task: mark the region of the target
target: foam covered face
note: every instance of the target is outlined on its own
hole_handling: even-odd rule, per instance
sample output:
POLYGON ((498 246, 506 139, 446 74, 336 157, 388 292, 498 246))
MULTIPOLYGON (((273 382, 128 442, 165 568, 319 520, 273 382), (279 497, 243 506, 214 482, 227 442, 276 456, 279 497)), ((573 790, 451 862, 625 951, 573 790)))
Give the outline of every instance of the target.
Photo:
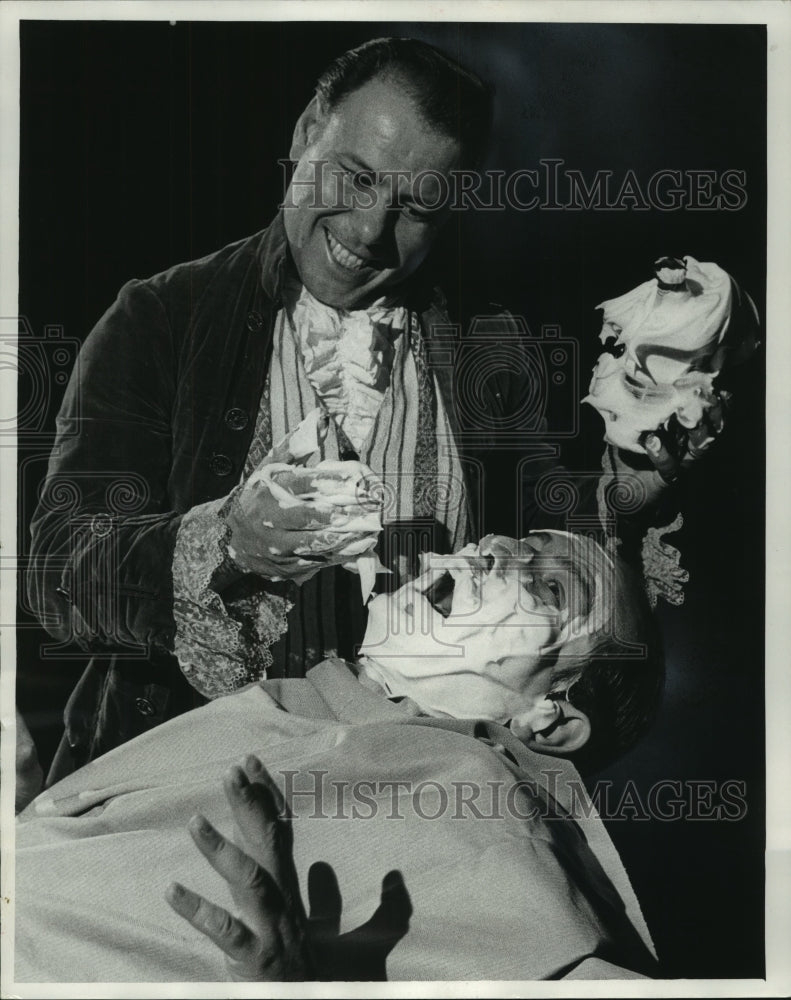
POLYGON ((424 555, 421 575, 392 594, 379 596, 370 603, 368 625, 361 651, 361 670, 392 696, 410 696, 427 714, 505 722, 546 698, 557 656, 587 637, 593 624, 599 631, 603 621, 600 605, 607 558, 596 544, 562 532, 536 532, 519 541, 493 534, 451 556, 424 555))

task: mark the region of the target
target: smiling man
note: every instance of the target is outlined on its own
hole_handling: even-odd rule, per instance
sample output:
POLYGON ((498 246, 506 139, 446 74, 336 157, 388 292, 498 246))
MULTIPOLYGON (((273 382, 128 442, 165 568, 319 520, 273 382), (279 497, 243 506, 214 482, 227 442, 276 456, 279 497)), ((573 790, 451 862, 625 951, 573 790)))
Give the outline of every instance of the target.
POLYGON ((449 317, 419 270, 449 212, 436 198, 453 170, 479 161, 491 126, 491 93, 478 78, 429 45, 409 39, 377 39, 341 56, 325 72, 295 129, 291 154, 296 166, 281 212, 268 229, 207 257, 127 285, 87 339, 58 417, 59 434, 32 529, 33 558, 27 584, 31 605, 51 634, 96 654, 67 706, 65 735, 51 779, 192 706, 264 676, 299 676, 329 655, 352 655, 365 625, 357 581, 341 568, 351 538, 330 530, 327 518, 257 504, 245 485, 264 459, 298 460, 283 442, 317 406, 326 416, 320 459, 361 460, 381 478, 388 494, 383 521, 429 525, 433 549, 450 553, 466 544, 470 530, 469 493, 456 442, 447 372, 433 369, 426 342, 449 317))
POLYGON ((388 71, 347 94, 326 82, 298 121, 291 156, 298 161, 286 201, 285 226, 293 259, 306 287, 325 304, 347 309, 367 306, 378 296, 398 289, 423 261, 448 211, 432 207, 443 201, 440 177, 447 178, 462 165, 463 151, 456 121, 431 124, 403 72, 388 71))

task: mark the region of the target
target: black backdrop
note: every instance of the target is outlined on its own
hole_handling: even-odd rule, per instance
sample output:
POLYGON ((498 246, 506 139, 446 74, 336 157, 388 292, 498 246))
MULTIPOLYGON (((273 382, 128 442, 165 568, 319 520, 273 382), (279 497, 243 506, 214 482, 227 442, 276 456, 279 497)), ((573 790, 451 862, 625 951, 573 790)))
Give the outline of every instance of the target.
MULTIPOLYGON (((539 158, 557 158, 591 178, 601 168, 621 179, 629 168, 643 182, 659 169, 746 171, 746 203, 734 211, 601 210, 464 213, 450 228, 437 259, 452 303, 472 287, 525 316, 532 329, 552 323, 580 342, 583 383, 596 355, 597 303, 646 279, 650 262, 661 253, 685 253, 721 264, 749 290, 763 316, 765 272, 765 31, 761 26, 480 24, 22 22, 21 32, 20 310, 35 338, 51 323, 62 327, 66 337, 82 339, 125 281, 204 254, 263 227, 273 215, 284 185, 278 159, 287 156, 293 122, 309 98, 315 77, 335 54, 377 34, 409 34, 438 44, 496 84, 499 108, 489 166, 508 171, 538 167, 539 158)), ((675 540, 692 575, 684 607, 662 609, 668 660, 667 687, 660 722, 644 743, 599 779, 611 781, 615 802, 630 780, 641 796, 662 779, 746 782, 746 814, 738 821, 663 821, 635 818, 608 823, 644 908, 668 977, 752 977, 763 975, 763 386, 760 357, 732 380, 737 405, 726 437, 688 490, 686 524, 675 540)), ((44 655, 45 637, 22 606, 18 636, 18 697, 46 762, 55 747, 60 709, 84 662, 44 655)), ((47 456, 46 438, 20 438, 20 553, 47 456)), ((53 377, 45 401, 44 425, 51 428, 63 388, 53 377)), ((580 438, 567 446, 570 460, 590 461, 591 445, 580 438)), ((24 368, 19 382, 22 408, 34 390, 24 368)))

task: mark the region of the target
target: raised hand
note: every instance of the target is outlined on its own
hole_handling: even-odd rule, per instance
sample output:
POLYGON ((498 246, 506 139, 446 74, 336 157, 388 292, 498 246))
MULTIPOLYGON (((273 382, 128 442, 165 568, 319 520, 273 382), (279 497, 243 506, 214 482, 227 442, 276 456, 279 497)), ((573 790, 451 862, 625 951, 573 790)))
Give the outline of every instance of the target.
POLYGON ((257 780, 252 783, 241 766, 232 767, 224 778, 224 790, 240 833, 252 854, 246 853, 222 835, 201 815, 193 816, 188 828, 195 844, 209 863, 228 883, 239 916, 232 914, 178 883, 172 883, 165 897, 173 909, 223 951, 229 979, 236 981, 300 981, 314 978, 306 943, 306 924, 292 859, 290 830, 287 819, 282 815, 280 794, 255 757, 245 762, 257 780))
POLYGON ((651 511, 668 492, 668 488, 674 486, 682 480, 684 473, 706 456, 715 445, 724 429, 726 412, 732 396, 725 392, 712 392, 700 397, 700 407, 695 420, 690 420, 683 414, 673 415, 668 422, 668 427, 645 433, 640 439, 647 456, 637 456, 609 444, 605 453, 604 470, 612 479, 613 484, 622 484, 634 499, 633 511, 651 511))
POLYGON ((708 452, 724 429, 726 412, 731 400, 731 393, 711 391, 700 396, 700 406, 691 418, 682 410, 670 419, 667 431, 658 431, 645 436, 644 446, 651 461, 662 480, 669 484, 674 483, 682 472, 699 460, 708 452))
POLYGON ((356 461, 322 461, 307 469, 306 462, 319 457, 321 443, 327 431, 326 417, 314 410, 300 425, 268 454, 243 485, 235 491, 225 516, 230 531, 228 554, 235 568, 241 573, 251 573, 273 580, 289 579, 302 583, 326 565, 347 564, 361 554, 372 550, 381 529, 380 502, 369 493, 369 486, 379 482, 369 468, 356 461))
POLYGON ((351 932, 340 935, 342 904, 340 890, 332 867, 322 861, 312 865, 308 874, 309 918, 305 915, 293 862, 291 831, 282 796, 266 770, 254 756, 247 757, 244 768, 232 767, 224 779, 224 791, 231 807, 241 847, 224 837, 201 815, 193 817, 188 826, 193 841, 211 866, 228 882, 237 912, 236 916, 176 882, 167 889, 166 900, 176 912, 223 951, 229 979, 236 981, 350 980, 385 980, 387 955, 408 930, 412 906, 400 872, 390 871, 383 880, 380 903, 370 920, 351 932))

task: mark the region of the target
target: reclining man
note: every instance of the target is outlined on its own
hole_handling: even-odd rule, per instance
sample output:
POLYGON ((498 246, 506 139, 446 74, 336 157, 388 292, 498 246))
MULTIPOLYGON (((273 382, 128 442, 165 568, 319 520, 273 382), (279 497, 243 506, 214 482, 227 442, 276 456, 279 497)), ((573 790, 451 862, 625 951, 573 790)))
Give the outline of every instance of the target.
POLYGON ((560 532, 538 532, 519 541, 491 535, 451 556, 427 556, 419 578, 373 600, 359 664, 328 659, 303 678, 263 681, 179 717, 97 759, 44 792, 22 813, 17 833, 16 980, 21 981, 157 981, 247 979, 473 979, 614 978, 655 972, 652 945, 625 873, 574 767, 596 768, 627 750, 649 725, 658 702, 663 665, 646 599, 627 571, 590 538, 560 532), (185 845, 187 824, 210 869, 185 845), (209 950, 183 918, 221 947, 209 950), (244 835, 237 848, 230 842, 232 819, 244 835))

